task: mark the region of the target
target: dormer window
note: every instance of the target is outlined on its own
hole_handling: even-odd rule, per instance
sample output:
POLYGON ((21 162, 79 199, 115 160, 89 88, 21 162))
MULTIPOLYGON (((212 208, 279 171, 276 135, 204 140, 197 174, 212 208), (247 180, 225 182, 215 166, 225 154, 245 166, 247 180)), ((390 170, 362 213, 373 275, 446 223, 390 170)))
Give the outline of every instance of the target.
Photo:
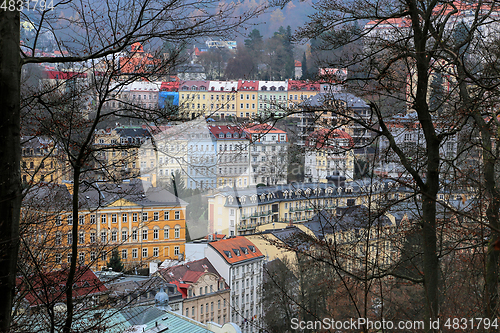
POLYGON ((265 87, 264 85, 261 89, 261 90, 266 91, 267 89, 266 85, 265 87))
POLYGON ((238 133, 234 133, 233 136, 233 138, 238 138, 238 133))
POLYGON ((226 138, 231 138, 231 133, 227 133, 226 136, 226 138))
POLYGON ((226 257, 231 258, 232 258, 232 256, 231 252, 227 251, 223 251, 226 256, 226 257))
POLYGON ((224 91, 224 88, 222 87, 221 86, 220 91, 224 91))
POLYGON ((251 251, 255 253, 256 251, 255 246, 251 245, 248 246, 248 247, 250 250, 251 251))
POLYGON ((216 89, 213 87, 211 87, 211 91, 214 91, 216 89))
POLYGON ((224 134, 222 132, 220 133, 219 134, 219 138, 224 138, 224 134))
POLYGON ((247 254, 245 255, 249 254, 248 248, 244 247, 240 247, 241 251, 245 254, 247 254))
POLYGON ((232 250, 236 256, 241 256, 240 250, 238 249, 232 249, 232 250))

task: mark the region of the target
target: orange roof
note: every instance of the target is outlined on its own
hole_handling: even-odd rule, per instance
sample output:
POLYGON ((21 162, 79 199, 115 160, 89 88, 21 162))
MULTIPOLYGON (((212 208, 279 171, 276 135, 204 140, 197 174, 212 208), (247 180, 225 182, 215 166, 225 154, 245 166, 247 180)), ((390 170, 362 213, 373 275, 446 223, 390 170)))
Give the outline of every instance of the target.
POLYGON ((296 60, 295 61, 295 67, 301 67, 302 65, 302 63, 300 61, 296 60))
POLYGON ((257 247, 250 241, 246 238, 242 236, 237 236, 230 238, 226 239, 209 243, 209 246, 213 247, 229 264, 239 263, 240 262, 257 258, 263 257, 263 255, 257 247))

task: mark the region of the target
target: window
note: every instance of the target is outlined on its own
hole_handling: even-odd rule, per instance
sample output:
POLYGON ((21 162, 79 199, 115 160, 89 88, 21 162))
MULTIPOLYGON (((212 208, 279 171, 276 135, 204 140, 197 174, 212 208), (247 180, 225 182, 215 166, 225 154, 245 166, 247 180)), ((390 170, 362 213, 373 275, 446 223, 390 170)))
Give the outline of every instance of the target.
POLYGON ((202 315, 203 311, 203 303, 200 307, 200 312, 202 315))
POLYGON ((90 258, 91 262, 95 261, 96 259, 96 252, 94 251, 93 250, 90 254, 90 258))
POLYGON ((90 224, 95 224, 96 222, 96 216, 97 215, 93 214, 91 215, 90 216, 90 224))
POLYGON ((158 247, 154 247, 153 250, 153 255, 154 257, 158 257, 159 255, 159 249, 158 247))
POLYGON ((155 239, 159 239, 159 229, 154 229, 153 234, 153 238, 155 239))
POLYGON ((85 262, 85 253, 83 252, 79 252, 79 264, 83 265, 85 262))
POLYGON ((127 241, 128 236, 127 234, 127 230, 122 230, 122 240, 123 242, 127 241))
POLYGON ((122 249, 121 252, 121 258, 123 259, 127 259, 127 251, 126 249, 122 249))
POLYGON ((62 258, 61 254, 56 254, 55 256, 55 260, 56 264, 61 264, 62 262, 62 258))
POLYGON ((92 231, 90 234, 90 241, 91 243, 95 243, 96 241, 96 232, 92 231))
POLYGON ((142 240, 147 240, 148 238, 148 229, 143 229, 142 232, 142 240))
POLYGON ((164 239, 169 239, 169 228, 167 225, 164 229, 164 239))
POLYGON ((68 253, 67 256, 67 262, 70 263, 71 263, 71 257, 72 259, 71 253, 68 253))
POLYGON ((80 215, 79 218, 79 225, 84 225, 85 219, 86 218, 82 215, 80 215))
POLYGON ((164 220, 169 220, 169 212, 165 211, 164 214, 164 220))
POLYGON ((117 240, 117 232, 118 231, 114 230, 113 229, 111 237, 111 241, 116 242, 117 240))
POLYGON ((112 223, 117 223, 117 214, 112 214, 112 223))
POLYGON ((159 212, 154 212, 154 216, 153 219, 154 221, 158 221, 159 219, 159 212))
POLYGON ((132 258, 137 258, 138 256, 138 249, 132 249, 132 258))
POLYGON ((174 249, 174 255, 179 255, 180 253, 180 248, 179 246, 175 246, 174 249))
POLYGON ((124 213, 122 215, 122 223, 127 223, 127 215, 128 214, 124 213))
POLYGON ((68 232, 67 237, 67 243, 68 245, 72 244, 72 233, 70 232, 68 232))
POLYGON ((175 211, 175 219, 178 220, 180 219, 180 211, 175 211))
POLYGON ((56 232, 55 239, 55 245, 61 245, 62 239, 61 241, 62 237, 61 234, 58 230, 58 232, 56 232))
POLYGON ((107 259, 107 253, 106 252, 102 252, 101 255, 101 259, 102 261, 106 261, 107 259))
POLYGON ((148 255, 148 250, 147 248, 143 248, 142 251, 142 257, 147 257, 148 255))
POLYGON ((147 212, 143 212, 142 215, 142 221, 148 221, 148 214, 147 212))
POLYGON ((73 218, 72 214, 71 214, 67 216, 67 221, 68 225, 72 225, 73 223, 73 218))
POLYGON ((101 242, 105 243, 107 240, 107 238, 106 231, 101 231, 101 242))
POLYGON ((79 238, 78 240, 79 244, 83 244, 85 242, 85 238, 84 235, 85 235, 83 231, 82 230, 79 234, 79 238))
POLYGON ((180 238, 180 226, 176 225, 178 226, 175 226, 174 234, 174 238, 180 238))
POLYGON ((101 214, 101 223, 106 223, 106 215, 105 214, 101 214))
POLYGON ((133 241, 137 241, 138 237, 138 234, 137 229, 134 229, 132 232, 132 239, 133 241))
POLYGON ((60 226, 61 224, 61 218, 60 216, 56 216, 55 220, 55 224, 56 226, 60 226))
POLYGON ((138 214, 137 213, 133 213, 133 217, 132 222, 137 222, 138 220, 138 214))

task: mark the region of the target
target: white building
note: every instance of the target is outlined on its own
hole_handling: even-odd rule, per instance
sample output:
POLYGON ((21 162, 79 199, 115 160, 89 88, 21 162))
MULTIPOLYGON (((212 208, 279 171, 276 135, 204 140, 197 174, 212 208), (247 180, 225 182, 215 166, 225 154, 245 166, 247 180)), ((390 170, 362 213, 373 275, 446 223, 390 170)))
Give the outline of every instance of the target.
POLYGON ((206 256, 229 285, 231 290, 230 313, 230 321, 240 326, 243 333, 252 333, 260 331, 262 319, 262 305, 261 307, 264 256, 255 245, 246 238, 242 236, 238 236, 209 243, 206 252, 206 256))

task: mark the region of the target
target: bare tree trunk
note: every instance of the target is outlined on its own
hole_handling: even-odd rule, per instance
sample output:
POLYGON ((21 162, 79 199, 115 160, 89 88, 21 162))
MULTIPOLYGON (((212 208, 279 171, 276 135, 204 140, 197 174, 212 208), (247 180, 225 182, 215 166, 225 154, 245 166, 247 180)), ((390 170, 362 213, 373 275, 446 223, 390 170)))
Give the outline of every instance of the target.
POLYGON ((75 278, 78 250, 78 226, 79 218, 78 220, 79 200, 78 198, 79 194, 79 185, 81 170, 78 164, 74 166, 73 177, 72 209, 73 220, 72 231, 72 238, 71 259, 70 266, 66 283, 66 303, 67 311, 66 320, 63 329, 63 333, 70 333, 73 320, 74 309, 73 298, 73 285, 75 278))
MULTIPOLYGON (((417 88, 414 106, 425 137, 426 143, 427 170, 426 171, 425 183, 419 186, 422 193, 422 232, 424 288, 425 288, 427 318, 431 320, 436 320, 439 314, 438 301, 438 278, 439 264, 437 254, 436 213, 436 202, 440 178, 439 174, 440 160, 439 151, 440 145, 440 141, 436 134, 432 117, 428 105, 427 98, 429 82, 430 56, 427 47, 427 39, 428 31, 426 26, 421 24, 421 16, 419 15, 416 2, 411 1, 409 10, 413 28, 415 48, 415 58, 418 77, 417 80, 417 88)), ((425 331, 431 331, 431 327, 427 326, 425 331)), ((427 321, 426 325, 430 325, 427 321)))
POLYGON ((15 289, 17 259, 19 244, 19 224, 21 200, 20 163, 20 87, 21 61, 19 49, 20 33, 20 13, 16 11, 0 10, 0 140, 2 144, 0 150, 0 198, 0 294, 2 298, 0 305, 0 332, 8 332, 11 322, 12 305, 15 289))

